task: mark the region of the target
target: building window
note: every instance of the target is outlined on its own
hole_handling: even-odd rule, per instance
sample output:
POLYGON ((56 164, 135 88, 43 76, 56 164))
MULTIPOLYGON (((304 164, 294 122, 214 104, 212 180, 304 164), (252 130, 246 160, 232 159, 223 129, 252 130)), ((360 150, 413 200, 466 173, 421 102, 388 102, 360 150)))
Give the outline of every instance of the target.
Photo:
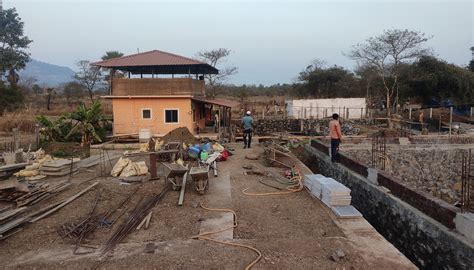
POLYGON ((178 110, 176 109, 166 109, 165 112, 165 123, 177 123, 179 122, 178 115, 178 110))
POLYGON ((146 109, 142 109, 142 119, 151 119, 151 114, 152 116, 151 109, 148 109, 148 108, 146 109))

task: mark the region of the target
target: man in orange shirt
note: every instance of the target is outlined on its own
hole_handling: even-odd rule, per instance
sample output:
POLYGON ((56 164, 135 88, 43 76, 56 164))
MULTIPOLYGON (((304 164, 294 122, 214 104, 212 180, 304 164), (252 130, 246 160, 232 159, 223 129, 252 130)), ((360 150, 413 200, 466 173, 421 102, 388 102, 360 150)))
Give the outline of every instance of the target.
POLYGON ((342 137, 341 126, 338 120, 339 116, 336 112, 332 115, 333 121, 332 119, 329 123, 329 131, 331 139, 331 161, 335 162, 337 158, 339 149, 339 147, 342 137))

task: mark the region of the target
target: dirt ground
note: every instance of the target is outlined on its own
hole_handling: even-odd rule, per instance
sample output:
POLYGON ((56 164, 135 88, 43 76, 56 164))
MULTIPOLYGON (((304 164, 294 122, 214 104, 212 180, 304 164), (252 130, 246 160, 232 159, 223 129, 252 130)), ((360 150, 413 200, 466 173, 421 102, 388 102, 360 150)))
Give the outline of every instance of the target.
MULTIPOLYGON (((247 249, 229 246, 203 240, 194 240, 190 238, 198 234, 201 222, 210 216, 206 210, 199 207, 199 202, 212 208, 212 202, 207 195, 199 196, 190 183, 187 187, 184 206, 177 206, 179 193, 171 190, 153 210, 153 214, 149 228, 131 232, 112 254, 101 256, 101 249, 119 225, 123 224, 136 205, 145 197, 162 191, 164 180, 149 181, 141 184, 121 185, 119 180, 108 177, 93 179, 99 167, 95 170, 84 171, 74 176, 72 182, 76 185, 53 198, 35 205, 35 209, 71 196, 96 181, 101 184, 54 214, 35 223, 24 226, 22 231, 1 242, 0 257, 2 268, 29 269, 127 269, 242 269, 256 257, 255 253, 247 249), (96 213, 105 211, 116 206, 138 188, 136 194, 111 219, 118 218, 117 222, 110 228, 98 228, 84 243, 96 247, 91 254, 73 255, 75 244, 60 237, 57 231, 62 224, 79 220, 89 213, 98 193, 100 195, 96 213), (145 245, 152 242, 156 245, 155 253, 145 253, 145 245)), ((273 174, 282 173, 282 168, 265 167, 261 159, 257 161, 249 161, 243 157, 248 153, 261 154, 261 148, 243 149, 240 144, 235 146, 235 155, 218 165, 221 171, 230 171, 232 208, 237 214, 238 227, 234 229, 234 242, 250 245, 260 250, 263 258, 253 267, 258 269, 368 269, 368 264, 352 247, 342 231, 334 223, 325 208, 305 191, 288 195, 273 196, 265 197, 244 195, 241 190, 248 188, 253 192, 268 192, 276 190, 262 184, 257 180, 263 176, 244 175, 242 165, 252 163, 260 168, 273 174), (338 249, 347 255, 336 263, 328 258, 338 249)), ((63 178, 50 179, 57 182, 63 178)))

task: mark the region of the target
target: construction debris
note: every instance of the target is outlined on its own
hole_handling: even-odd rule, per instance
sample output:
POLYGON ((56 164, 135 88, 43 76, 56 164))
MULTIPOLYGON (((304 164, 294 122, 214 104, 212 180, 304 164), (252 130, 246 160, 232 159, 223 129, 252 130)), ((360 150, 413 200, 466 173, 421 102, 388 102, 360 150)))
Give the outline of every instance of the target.
POLYGON ((138 226, 141 221, 148 215, 153 207, 157 205, 168 191, 168 187, 166 184, 161 193, 153 195, 146 200, 143 204, 137 206, 133 212, 132 212, 127 220, 123 225, 118 228, 107 242, 104 249, 103 249, 102 253, 105 254, 113 250, 117 244, 119 244, 132 230, 138 226))
POLYGON ((74 158, 70 159, 57 159, 44 162, 41 167, 40 171, 42 175, 53 176, 62 176, 75 173, 77 172, 79 168, 78 164, 80 160, 79 158, 74 158))
POLYGON ((66 205, 70 203, 88 191, 100 183, 98 182, 96 182, 85 189, 81 191, 73 196, 65 200, 61 203, 52 209, 41 215, 32 219, 30 222, 33 223, 55 212, 66 205))
POLYGON ((163 143, 174 142, 178 141, 182 142, 186 144, 193 144, 197 141, 194 135, 185 127, 179 127, 169 132, 164 136, 160 139, 163 143))
POLYGON ((129 158, 125 158, 121 157, 117 162, 112 169, 111 174, 111 176, 115 177, 128 178, 134 176, 146 175, 148 172, 148 167, 147 167, 145 162, 144 161, 136 162, 132 162, 129 158))

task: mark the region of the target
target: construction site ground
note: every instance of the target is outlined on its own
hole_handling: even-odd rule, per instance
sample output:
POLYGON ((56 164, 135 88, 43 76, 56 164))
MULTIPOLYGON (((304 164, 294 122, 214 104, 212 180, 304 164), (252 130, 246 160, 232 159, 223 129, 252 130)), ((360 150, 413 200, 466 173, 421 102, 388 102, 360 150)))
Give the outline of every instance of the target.
MULTIPOLYGON (((55 197, 34 206, 38 208, 71 196, 97 180, 101 184, 57 212, 37 222, 24 226, 23 230, 1 242, 0 257, 2 268, 31 269, 231 269, 244 269, 258 254, 248 249, 192 238, 200 232, 201 223, 216 217, 220 213, 208 211, 200 207, 201 202, 206 207, 219 207, 223 204, 236 212, 238 225, 233 231, 233 239, 227 241, 248 245, 257 248, 263 255, 253 269, 413 269, 413 265, 363 219, 349 220, 338 220, 327 207, 304 190, 296 193, 274 196, 248 196, 242 193, 245 188, 252 192, 274 192, 278 190, 259 183, 259 175, 244 175, 242 165, 251 164, 257 169, 276 175, 282 173, 283 168, 265 166, 262 160, 246 160, 245 155, 251 153, 258 155, 262 154, 262 148, 242 149, 241 144, 233 144, 235 154, 226 161, 219 163, 219 175, 230 175, 229 193, 219 192, 214 188, 220 178, 210 177, 211 185, 205 195, 198 195, 190 183, 187 187, 183 206, 177 206, 179 192, 170 190, 154 209, 149 229, 134 230, 110 254, 103 256, 100 251, 116 229, 125 222, 129 214, 142 199, 154 193, 160 193, 164 186, 163 179, 127 185, 120 184, 120 180, 110 177, 96 177, 100 166, 88 171, 82 171, 71 179, 74 186, 55 197), (94 248, 80 248, 81 255, 74 255, 75 243, 60 237, 57 231, 62 224, 79 220, 88 215, 99 193, 99 199, 96 212, 103 212, 118 205, 136 189, 135 196, 112 217, 118 220, 111 228, 98 228, 84 243, 94 248), (346 256, 335 262, 329 257, 337 251, 342 251, 346 256), (154 242, 154 253, 146 252, 146 245, 154 242)), ((47 179, 53 181, 63 181, 64 177, 47 179)), ((147 160, 143 155, 136 160, 147 160)), ((308 169, 302 169, 303 173, 308 173, 308 169)))

